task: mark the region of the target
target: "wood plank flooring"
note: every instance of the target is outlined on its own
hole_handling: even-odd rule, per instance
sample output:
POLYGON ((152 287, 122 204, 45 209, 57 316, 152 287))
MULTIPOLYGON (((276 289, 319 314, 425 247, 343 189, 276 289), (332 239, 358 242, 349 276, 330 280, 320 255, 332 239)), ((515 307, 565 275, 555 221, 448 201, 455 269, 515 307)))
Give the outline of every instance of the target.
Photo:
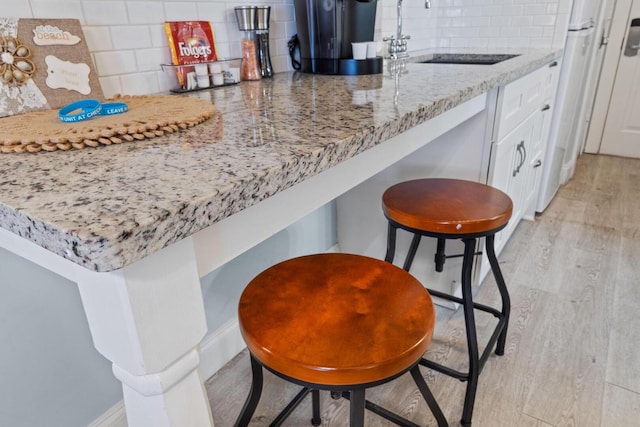
MULTIPOLYGON (((499 258, 512 296, 512 314, 505 356, 490 358, 480 378, 473 420, 475 427, 515 426, 532 427, 595 427, 640 426, 640 160, 584 154, 580 157, 575 177, 562 188, 547 210, 533 222, 523 221, 499 258)), ((251 377, 246 350, 206 382, 216 427, 231 427, 245 400, 251 377)), ((436 425, 408 374, 393 382, 370 390, 367 398, 403 415, 420 425, 436 425)), ((466 348, 462 313, 440 309, 436 331, 427 357, 461 369, 465 368, 466 348)), ((459 425, 465 384, 423 368, 423 373, 451 425, 459 425)), ((262 399, 251 425, 266 426, 296 392, 297 388, 267 373, 262 399)), ((327 393, 322 393, 323 426, 348 426, 348 402, 331 400, 327 393)), ((290 426, 310 426, 310 404, 307 399, 283 425, 290 426)), ((476 298, 480 302, 495 304, 499 299, 492 279, 485 281, 476 298)), ((494 323, 490 316, 478 315, 479 342, 486 340, 494 323)), ((366 413, 366 426, 377 427, 393 425, 373 414, 366 413)))

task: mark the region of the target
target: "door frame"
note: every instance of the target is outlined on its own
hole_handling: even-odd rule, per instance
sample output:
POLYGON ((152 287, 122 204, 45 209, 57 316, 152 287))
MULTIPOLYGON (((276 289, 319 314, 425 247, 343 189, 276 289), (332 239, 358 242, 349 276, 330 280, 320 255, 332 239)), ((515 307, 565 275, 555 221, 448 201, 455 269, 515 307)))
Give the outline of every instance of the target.
POLYGON ((599 153, 614 86, 620 58, 622 54, 625 40, 628 33, 629 15, 634 1, 640 1, 640 0, 617 0, 614 11, 608 43, 606 49, 593 107, 591 120, 584 150, 587 153, 591 153, 595 154, 599 153))

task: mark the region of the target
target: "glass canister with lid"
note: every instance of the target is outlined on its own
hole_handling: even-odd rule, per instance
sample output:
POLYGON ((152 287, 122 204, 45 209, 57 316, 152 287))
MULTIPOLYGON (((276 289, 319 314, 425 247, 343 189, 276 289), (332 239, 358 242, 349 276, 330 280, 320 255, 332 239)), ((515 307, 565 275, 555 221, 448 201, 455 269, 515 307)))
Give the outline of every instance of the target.
POLYGON ((262 76, 260 70, 258 55, 258 38, 256 24, 256 14, 257 8, 254 6, 238 6, 234 8, 236 17, 238 22, 238 27, 242 34, 241 46, 242 50, 241 68, 240 72, 242 80, 260 80, 262 76))

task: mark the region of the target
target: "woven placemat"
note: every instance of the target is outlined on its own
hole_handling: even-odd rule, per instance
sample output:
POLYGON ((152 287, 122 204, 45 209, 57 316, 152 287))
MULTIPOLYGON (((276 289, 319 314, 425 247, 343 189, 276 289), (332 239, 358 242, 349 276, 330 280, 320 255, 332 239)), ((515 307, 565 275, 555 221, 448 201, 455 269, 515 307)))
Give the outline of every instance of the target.
POLYGON ((128 112, 122 114, 96 117, 85 121, 74 123, 64 123, 59 119, 57 110, 38 111, 0 119, 0 153, 16 153, 78 149, 130 142, 152 138, 179 131, 201 123, 214 115, 216 108, 209 102, 195 98, 176 96, 118 96, 109 101, 126 102, 128 106, 128 112))

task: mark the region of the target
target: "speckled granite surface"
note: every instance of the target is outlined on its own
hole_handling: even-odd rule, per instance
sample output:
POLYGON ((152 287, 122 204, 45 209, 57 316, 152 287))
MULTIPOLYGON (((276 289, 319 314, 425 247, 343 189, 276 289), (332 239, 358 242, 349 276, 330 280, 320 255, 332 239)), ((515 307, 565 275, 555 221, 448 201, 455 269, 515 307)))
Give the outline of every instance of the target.
MULTIPOLYGON (((506 83, 553 60, 560 52, 546 50, 531 50, 516 58, 494 65, 456 65, 407 63, 397 82, 387 69, 383 75, 352 77, 317 76, 295 73, 281 73, 270 79, 194 93, 190 95, 212 100, 219 112, 214 118, 188 131, 147 141, 65 152, 0 155, 0 226, 91 270, 108 271, 123 267, 295 184, 501 84, 506 83)), ((431 53, 414 54, 410 61, 428 59, 431 53)))

